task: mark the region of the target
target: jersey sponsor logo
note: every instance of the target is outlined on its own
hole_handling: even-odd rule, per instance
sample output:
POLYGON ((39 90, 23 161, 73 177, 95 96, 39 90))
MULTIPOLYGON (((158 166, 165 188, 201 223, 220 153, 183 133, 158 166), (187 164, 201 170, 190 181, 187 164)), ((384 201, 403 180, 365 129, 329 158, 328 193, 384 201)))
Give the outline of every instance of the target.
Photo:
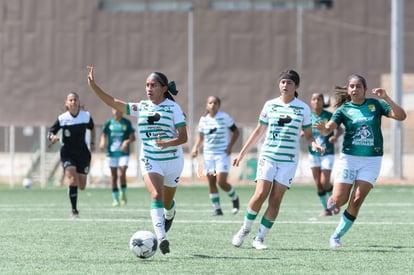
POLYGON ((356 145, 367 146, 373 146, 374 144, 373 132, 370 126, 366 124, 362 124, 356 132, 355 136, 354 136, 352 144, 356 145))
POLYGON ((292 118, 288 115, 281 115, 278 121, 278 126, 284 126, 286 124, 291 122, 292 120, 292 118))
POLYGON ((216 126, 215 128, 210 129, 208 133, 208 134, 212 134, 216 132, 217 130, 216 126))
POLYGON ((147 120, 148 124, 153 125, 155 124, 155 122, 160 120, 161 116, 159 113, 154 113, 152 112, 148 114, 148 116, 147 120))

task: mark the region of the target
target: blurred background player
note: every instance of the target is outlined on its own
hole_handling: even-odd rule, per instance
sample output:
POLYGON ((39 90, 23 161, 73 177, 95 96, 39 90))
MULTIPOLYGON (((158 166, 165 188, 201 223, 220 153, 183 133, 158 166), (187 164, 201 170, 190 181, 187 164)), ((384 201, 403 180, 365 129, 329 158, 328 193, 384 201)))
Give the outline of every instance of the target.
POLYGON ((345 128, 344 137, 341 154, 335 169, 335 174, 333 194, 328 200, 329 209, 342 206, 348 202, 347 208, 342 214, 340 222, 329 240, 330 246, 336 248, 341 246, 341 238, 352 226, 366 197, 375 184, 380 172, 383 153, 383 137, 381 127, 382 115, 400 121, 406 118, 406 112, 389 97, 384 88, 376 88, 371 91, 377 98, 366 98, 367 84, 365 78, 358 74, 354 74, 348 77, 348 81, 346 87, 336 87, 337 99, 335 106, 337 109, 327 124, 321 121, 314 125, 323 135, 328 135, 343 124, 345 128))
POLYGON ((69 197, 72 209, 72 218, 79 218, 79 212, 77 208, 78 188, 83 191, 86 187, 87 181, 87 175, 90 169, 91 151, 94 151, 95 129, 93 120, 90 113, 82 109, 80 103, 78 93, 71 92, 66 96, 65 107, 67 111, 58 116, 57 121, 49 128, 48 138, 52 145, 61 139, 57 134, 61 129, 62 145, 60 151, 60 157, 64 170, 64 174, 69 186, 69 197), (90 151, 86 143, 86 131, 90 129, 90 151))
POLYGON ((172 95, 177 95, 178 91, 173 81, 169 82, 167 77, 159 72, 152 72, 146 79, 146 93, 147 99, 134 103, 127 103, 104 92, 94 81, 93 67, 88 67, 88 83, 99 98, 108 105, 120 111, 137 118, 137 127, 141 141, 140 166, 146 187, 151 198, 151 207, 150 211, 153 227, 159 243, 159 248, 163 254, 170 253, 170 245, 166 235, 171 227, 176 211, 175 195, 184 166, 184 157, 182 145, 188 141, 185 116, 180 106, 175 101, 172 95))
POLYGON ((130 144, 135 141, 135 130, 132 126, 131 121, 123 117, 123 113, 113 108, 112 113, 113 117, 109 119, 105 122, 100 140, 100 150, 106 150, 111 174, 111 183, 113 199, 112 206, 116 207, 127 202, 126 192, 127 188, 127 182, 126 173, 128 166, 130 151, 130 144), (119 193, 118 182, 118 175, 119 177, 119 183, 121 190, 119 193))
MULTIPOLYGON (((333 168, 335 149, 334 144, 343 132, 343 127, 338 127, 335 134, 333 132, 327 136, 322 135, 318 129, 312 127, 312 132, 316 143, 324 148, 325 152, 322 154, 309 147, 309 159, 313 178, 317 188, 317 193, 324 210, 319 216, 331 216, 332 213, 337 214, 339 213, 340 209, 336 207, 332 210, 327 208, 327 199, 331 196, 333 188, 331 181, 331 173, 333 168)), ((329 107, 329 104, 325 104, 324 97, 322 93, 313 93, 310 102, 312 121, 313 125, 319 121, 328 122, 332 115, 332 113, 324 109, 325 108, 329 107)))
POLYGON ((228 183, 227 179, 231 164, 231 157, 232 149, 239 136, 239 131, 233 119, 226 113, 219 110, 221 103, 220 99, 214 95, 207 98, 206 111, 206 115, 200 118, 198 126, 198 130, 199 134, 192 150, 192 157, 197 157, 199 147, 203 146, 203 174, 207 176, 209 187, 209 196, 214 208, 213 216, 223 215, 220 203, 220 199, 217 184, 225 191, 232 201, 233 208, 231 213, 236 214, 239 210, 239 199, 232 185, 228 183))

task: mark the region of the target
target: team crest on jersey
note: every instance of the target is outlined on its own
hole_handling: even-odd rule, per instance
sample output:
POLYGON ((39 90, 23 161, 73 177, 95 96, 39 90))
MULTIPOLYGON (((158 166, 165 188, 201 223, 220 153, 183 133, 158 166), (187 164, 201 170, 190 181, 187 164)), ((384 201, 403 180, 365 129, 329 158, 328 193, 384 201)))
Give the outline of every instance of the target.
POLYGON ((145 166, 146 171, 151 171, 152 169, 152 165, 150 164, 148 159, 141 159, 142 163, 143 161, 145 166))
POLYGON ((136 112, 138 110, 138 106, 135 104, 134 103, 131 107, 132 110, 136 112))
POLYGON ((374 112, 376 111, 376 108, 374 104, 369 104, 368 107, 369 111, 374 112))
POLYGON ((71 135, 71 133, 69 129, 65 129, 64 132, 64 136, 66 137, 70 137, 71 135))
POLYGON ((297 107, 295 107, 294 109, 293 107, 293 112, 297 115, 301 113, 301 108, 297 107))

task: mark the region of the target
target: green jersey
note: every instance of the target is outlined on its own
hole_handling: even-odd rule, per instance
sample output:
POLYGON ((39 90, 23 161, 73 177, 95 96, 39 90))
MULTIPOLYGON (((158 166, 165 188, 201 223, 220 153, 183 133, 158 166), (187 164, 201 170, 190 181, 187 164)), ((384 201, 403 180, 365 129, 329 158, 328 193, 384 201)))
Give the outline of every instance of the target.
MULTIPOLYGON (((318 129, 314 128, 312 128, 312 133, 314 137, 316 143, 322 147, 326 149, 324 155, 327 155, 334 154, 334 144, 329 142, 329 138, 335 134, 333 133, 332 133, 327 136, 322 135, 318 129)), ((312 117, 312 125, 320 121, 321 121, 326 124, 330 119, 332 117, 332 113, 328 111, 324 110, 323 110, 321 114, 318 117, 313 111, 311 115, 312 117)), ((309 147, 309 153, 316 156, 321 156, 321 153, 317 151, 312 150, 312 147, 309 147)))
POLYGON ((342 152, 345 154, 357 156, 383 156, 383 138, 381 128, 381 120, 382 116, 388 116, 391 110, 391 106, 384 101, 371 98, 367 98, 362 105, 358 105, 351 102, 348 102, 339 107, 332 116, 331 120, 335 122, 339 127, 341 123, 345 125, 345 131, 342 152))
POLYGON ((111 118, 105 122, 103 129, 103 133, 107 135, 108 140, 107 145, 107 156, 112 157, 118 157, 130 154, 129 147, 127 152, 122 152, 122 144, 125 140, 129 139, 131 133, 132 133, 136 130, 132 126, 131 121, 123 117, 119 122, 115 118, 111 118))

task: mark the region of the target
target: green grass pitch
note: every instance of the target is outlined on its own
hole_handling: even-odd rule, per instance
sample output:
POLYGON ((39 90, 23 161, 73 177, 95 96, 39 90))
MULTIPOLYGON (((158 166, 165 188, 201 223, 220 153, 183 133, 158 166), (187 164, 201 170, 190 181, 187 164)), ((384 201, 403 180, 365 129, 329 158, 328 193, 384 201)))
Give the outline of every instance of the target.
POLYGON ((129 249, 129 239, 136 230, 152 230, 149 212, 150 200, 146 190, 139 187, 128 189, 128 205, 113 208, 110 188, 90 188, 79 193, 80 220, 70 220, 70 207, 66 188, 52 188, 40 189, 35 187, 31 189, 0 187, 0 235, 1 241, 0 274, 240 274, 414 274, 414 186, 376 186, 368 196, 353 227, 342 239, 343 248, 335 249, 328 248, 328 239, 338 223, 340 216, 318 217, 322 209, 313 186, 296 184, 286 193, 278 219, 265 240, 269 250, 257 251, 251 247, 251 239, 256 231, 263 211, 259 215, 252 232, 241 248, 231 246, 231 238, 240 228, 248 200, 254 189, 254 184, 246 186, 235 186, 241 201, 241 211, 236 215, 231 214, 231 202, 224 192, 220 192, 224 215, 220 217, 211 216, 212 210, 206 185, 180 186, 177 192, 177 214, 169 235, 171 254, 163 255, 158 251, 152 258, 145 260, 135 258, 129 249))

